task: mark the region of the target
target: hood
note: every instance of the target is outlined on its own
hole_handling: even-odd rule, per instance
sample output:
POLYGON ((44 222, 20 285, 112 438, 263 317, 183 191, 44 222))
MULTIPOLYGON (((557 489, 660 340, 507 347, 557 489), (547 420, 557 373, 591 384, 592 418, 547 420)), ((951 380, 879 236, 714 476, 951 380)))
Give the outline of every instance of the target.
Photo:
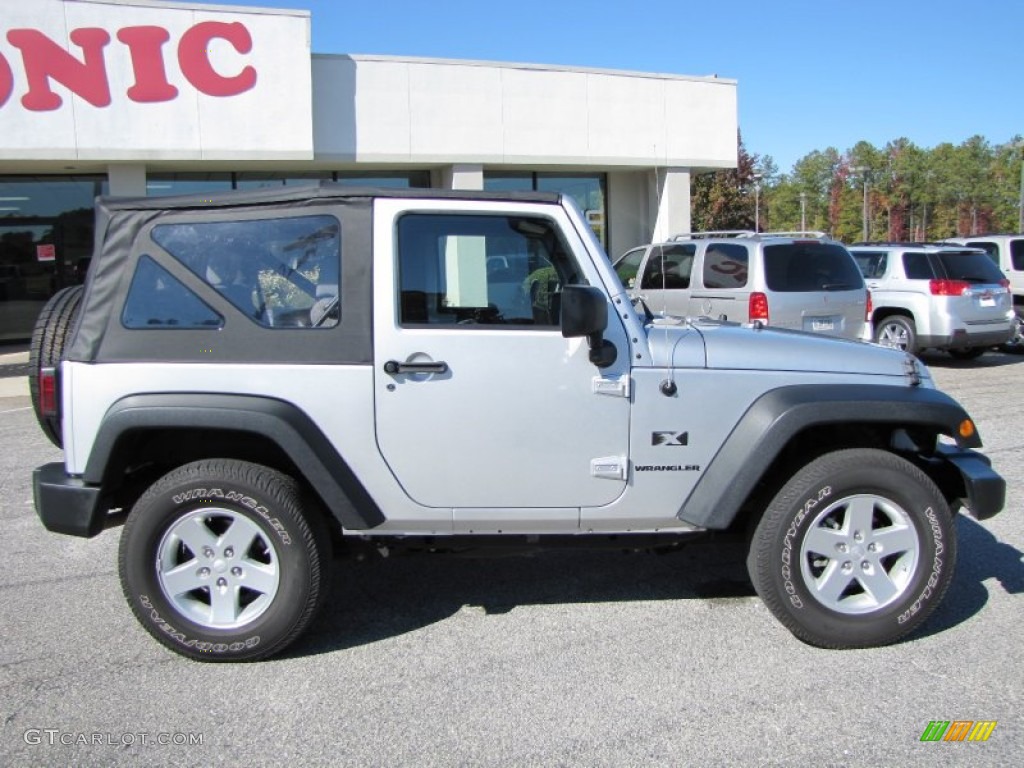
POLYGON ((864 342, 768 327, 752 327, 734 323, 699 320, 677 323, 659 320, 647 327, 654 366, 682 368, 702 367, 732 370, 760 370, 851 374, 907 377, 914 372, 923 379, 930 380, 927 368, 905 352, 864 342))

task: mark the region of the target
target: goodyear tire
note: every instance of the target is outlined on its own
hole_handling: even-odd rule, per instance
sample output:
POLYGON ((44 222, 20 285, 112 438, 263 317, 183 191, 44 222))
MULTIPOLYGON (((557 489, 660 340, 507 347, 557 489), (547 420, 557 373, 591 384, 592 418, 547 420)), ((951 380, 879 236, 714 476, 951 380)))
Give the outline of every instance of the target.
POLYGON ((802 468, 778 493, 756 527, 748 557, 748 569, 756 590, 773 614, 797 637, 815 646, 838 649, 879 646, 894 642, 920 626, 940 602, 952 578, 956 555, 955 530, 950 509, 935 484, 913 464, 884 450, 854 449, 826 454, 802 468))
POLYGON ((330 542, 320 516, 303 514, 299 487, 290 477, 262 466, 234 460, 204 460, 180 467, 164 476, 145 492, 131 511, 120 540, 119 569, 123 592, 137 619, 152 636, 176 653, 201 661, 253 661, 278 653, 297 638, 311 622, 325 595, 330 542))
POLYGON ((58 291, 44 306, 37 319, 30 342, 29 367, 29 387, 32 405, 40 426, 47 438, 57 446, 62 447, 61 425, 58 417, 43 415, 40 408, 39 374, 42 369, 59 365, 77 319, 83 293, 83 286, 72 286, 58 291))

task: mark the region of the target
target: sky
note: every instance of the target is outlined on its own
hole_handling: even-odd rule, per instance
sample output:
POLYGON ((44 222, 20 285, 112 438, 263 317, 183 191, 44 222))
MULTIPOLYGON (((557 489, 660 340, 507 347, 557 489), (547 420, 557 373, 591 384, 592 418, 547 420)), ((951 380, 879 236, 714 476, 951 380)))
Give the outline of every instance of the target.
POLYGON ((808 152, 833 147, 843 153, 862 139, 880 147, 903 136, 925 149, 979 135, 997 145, 1024 134, 1024 63, 1020 43, 1024 27, 1024 0, 637 0, 631 3, 565 0, 218 0, 218 4, 311 10, 313 53, 396 55, 548 64, 728 78, 738 82, 739 124, 747 151, 772 157, 783 174, 808 152))

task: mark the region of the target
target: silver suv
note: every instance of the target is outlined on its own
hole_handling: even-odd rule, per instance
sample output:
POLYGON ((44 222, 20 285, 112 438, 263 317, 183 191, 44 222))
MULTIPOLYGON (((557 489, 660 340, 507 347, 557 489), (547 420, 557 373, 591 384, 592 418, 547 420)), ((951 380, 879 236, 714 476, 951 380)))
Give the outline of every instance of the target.
POLYGON ((1024 234, 987 234, 961 238, 950 238, 942 242, 980 248, 986 252, 1009 280, 1015 309, 1014 334, 1010 341, 1000 346, 1003 351, 1024 355, 1024 234))
POLYGON ((868 293, 856 265, 843 245, 818 232, 757 233, 740 230, 680 234, 665 243, 648 244, 625 252, 613 266, 633 298, 642 298, 653 312, 684 317, 714 317, 855 339, 869 339, 868 293))
POLYGON ((949 245, 913 243, 857 243, 850 248, 872 292, 874 337, 878 343, 915 353, 927 348, 946 350, 956 358, 969 359, 982 355, 987 348, 1006 342, 1011 336, 1013 311, 1008 281, 982 250, 949 245))

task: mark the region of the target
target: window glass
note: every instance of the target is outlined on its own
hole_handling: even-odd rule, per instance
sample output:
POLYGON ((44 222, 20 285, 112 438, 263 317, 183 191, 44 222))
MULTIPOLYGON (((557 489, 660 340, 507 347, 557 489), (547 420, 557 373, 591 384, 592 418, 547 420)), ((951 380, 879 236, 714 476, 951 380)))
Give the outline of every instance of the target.
POLYGON ((83 283, 92 252, 95 215, 93 209, 94 198, 107 192, 106 177, 97 176, 48 175, 16 175, 0 176, 0 340, 29 339, 39 312, 50 297, 60 288, 83 283))
POLYGON ((908 279, 932 279, 936 277, 931 264, 926 253, 918 252, 907 252, 903 254, 903 262, 905 274, 908 279))
POLYGON ((1024 239, 1016 239, 1009 242, 1012 269, 1016 271, 1024 271, 1024 239))
POLYGON ((143 255, 138 262, 126 300, 121 320, 126 327, 132 329, 216 329, 223 326, 223 317, 208 306, 189 289, 147 255, 143 255))
POLYGON ((626 252, 613 266, 623 286, 630 289, 636 286, 636 277, 643 259, 645 252, 645 248, 639 248, 626 252))
POLYGON ((939 252, 938 258, 948 278, 954 280, 961 280, 973 283, 998 283, 1005 278, 1001 271, 990 259, 987 255, 975 252, 967 252, 945 253, 939 252))
POLYGON ((243 189, 276 188, 282 186, 314 186, 323 181, 332 181, 332 172, 297 172, 287 173, 243 172, 235 174, 235 189, 243 189))
POLYGON ((887 253, 859 251, 852 251, 852 255, 864 278, 871 279, 881 278, 885 272, 887 264, 887 253))
POLYGON ((764 247, 765 277, 766 285, 770 290, 780 292, 812 292, 862 289, 864 285, 861 273, 845 248, 831 243, 811 242, 797 242, 785 244, 769 245, 764 247))
POLYGON ((689 289, 694 256, 696 249, 696 244, 685 244, 681 245, 653 245, 644 273, 641 287, 650 290, 689 289))
POLYGON ((966 246, 978 248, 984 250, 995 265, 999 266, 999 251, 997 243, 987 242, 968 242, 966 246))
POLYGON ((606 175, 601 173, 587 174, 574 174, 522 172, 506 172, 494 173, 486 172, 484 176, 484 189, 488 191, 541 191, 562 193, 573 198, 580 208, 599 241, 607 248, 608 239, 606 215, 606 175))
POLYGON ((745 287, 748 280, 749 268, 749 256, 747 248, 743 245, 727 243, 718 243, 709 245, 705 253, 703 269, 703 284, 705 288, 726 289, 735 289, 745 287))
POLYGON ((349 186, 399 188, 427 188, 431 187, 429 171, 391 172, 338 172, 334 175, 337 183, 349 186))
POLYGON ((232 174, 227 172, 214 172, 208 173, 190 172, 176 173, 151 174, 147 176, 146 192, 147 196, 159 196, 207 193, 226 191, 233 189, 232 174))
POLYGON ((560 319, 560 293, 563 285, 579 282, 579 276, 555 225, 546 219, 514 216, 480 215, 408 214, 400 219, 398 227, 398 252, 400 292, 400 324, 405 325, 449 325, 470 328, 476 324, 557 327, 560 319))
POLYGON ((338 324, 340 317, 340 226, 332 216, 307 216, 302 217, 216 222, 166 224, 154 227, 152 239, 229 301, 239 311, 264 327, 330 327, 338 324))

